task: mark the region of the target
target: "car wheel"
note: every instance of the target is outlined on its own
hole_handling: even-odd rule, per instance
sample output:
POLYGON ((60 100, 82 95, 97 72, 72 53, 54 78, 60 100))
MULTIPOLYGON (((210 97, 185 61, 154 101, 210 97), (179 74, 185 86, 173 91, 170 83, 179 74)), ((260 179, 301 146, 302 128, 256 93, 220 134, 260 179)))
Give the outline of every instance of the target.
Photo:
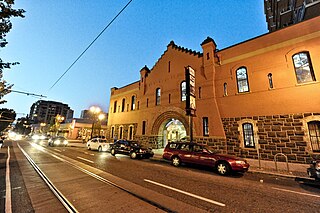
POLYGON ((137 158, 137 154, 134 152, 133 151, 130 155, 131 160, 132 159, 136 159, 137 158))
POLYGON ((181 162, 180 158, 176 156, 172 158, 172 165, 176 167, 180 166, 181 162))
POLYGON ((102 151, 102 147, 100 146, 99 145, 98 152, 101 152, 102 151))
POLYGON ((115 156, 115 150, 113 149, 111 149, 111 155, 115 156))
POLYGON ((218 174, 222 175, 226 175, 230 172, 230 168, 228 164, 224 162, 220 162, 217 166, 216 168, 218 173, 218 174))

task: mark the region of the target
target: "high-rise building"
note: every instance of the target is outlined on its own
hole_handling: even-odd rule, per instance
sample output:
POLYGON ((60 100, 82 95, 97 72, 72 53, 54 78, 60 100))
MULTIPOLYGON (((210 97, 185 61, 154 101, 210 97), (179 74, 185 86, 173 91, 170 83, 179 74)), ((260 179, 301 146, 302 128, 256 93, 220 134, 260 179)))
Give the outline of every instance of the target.
POLYGON ((73 117, 73 110, 66 104, 58 102, 52 101, 39 100, 32 105, 30 109, 30 118, 33 122, 34 123, 50 123, 54 117, 58 114, 62 116, 66 119, 74 118, 73 117))
POLYGON ((271 32, 285 27, 320 15, 320 0, 265 0, 264 3, 265 12, 266 16, 266 20, 268 24, 268 30, 271 32))

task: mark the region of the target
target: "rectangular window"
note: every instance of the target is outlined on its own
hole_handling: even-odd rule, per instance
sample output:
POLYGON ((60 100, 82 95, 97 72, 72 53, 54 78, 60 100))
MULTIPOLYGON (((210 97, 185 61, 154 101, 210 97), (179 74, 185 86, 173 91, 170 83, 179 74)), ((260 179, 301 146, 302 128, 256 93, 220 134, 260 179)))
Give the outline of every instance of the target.
POLYGON ((145 135, 146 131, 146 121, 143 121, 142 124, 142 135, 145 135))
POLYGON ((208 117, 203 117, 203 136, 209 136, 209 126, 208 117))
POLYGON ((169 105, 171 102, 171 94, 169 94, 169 105))

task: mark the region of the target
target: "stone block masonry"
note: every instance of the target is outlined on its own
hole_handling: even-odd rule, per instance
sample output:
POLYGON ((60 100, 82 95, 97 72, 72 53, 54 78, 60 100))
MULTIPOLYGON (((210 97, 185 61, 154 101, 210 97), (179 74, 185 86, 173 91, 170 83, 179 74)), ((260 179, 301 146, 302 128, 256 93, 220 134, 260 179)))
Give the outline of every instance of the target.
MULTIPOLYGON (((320 152, 313 151, 309 137, 308 122, 314 119, 319 120, 319 113, 302 113, 300 114, 274 115, 270 116, 259 116, 235 118, 223 118, 222 122, 224 126, 224 130, 226 135, 227 153, 230 154, 246 158, 258 159, 258 152, 257 148, 259 147, 260 158, 263 160, 274 160, 275 154, 282 153, 287 156, 289 162, 294 163, 303 163, 308 164, 315 157, 320 157, 320 152), (254 125, 254 136, 255 148, 245 148, 244 144, 243 134, 240 130, 241 120, 245 119, 254 125)), ((285 161, 285 157, 280 157, 276 160, 285 161)))

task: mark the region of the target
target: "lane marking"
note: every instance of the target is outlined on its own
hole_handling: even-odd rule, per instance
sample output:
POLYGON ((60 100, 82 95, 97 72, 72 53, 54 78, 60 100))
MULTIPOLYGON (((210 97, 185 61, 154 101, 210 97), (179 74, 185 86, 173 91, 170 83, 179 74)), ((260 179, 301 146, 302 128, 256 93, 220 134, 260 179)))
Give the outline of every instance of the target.
POLYGON ((180 193, 193 197, 207 202, 220 206, 224 207, 227 206, 223 203, 219 203, 221 202, 214 201, 210 199, 199 196, 191 193, 180 190, 163 184, 159 183, 146 179, 144 179, 144 181, 166 188, 180 193))
POLYGON ((10 169, 9 165, 10 157, 10 148, 8 145, 8 157, 6 163, 6 196, 5 211, 6 213, 10 213, 12 212, 11 197, 11 190, 10 173, 10 169))
POLYGON ((289 192, 302 195, 310 196, 320 198, 320 195, 317 195, 306 193, 294 191, 280 188, 272 187, 272 189, 279 190, 280 191, 289 192))
POLYGON ((94 162, 85 158, 79 157, 77 155, 77 158, 91 163, 95 163, 94 162))
POLYGON ((96 154, 85 152, 84 153, 88 155, 94 156, 96 154))
POLYGON ((53 149, 58 152, 62 152, 62 151, 58 149, 53 149))

